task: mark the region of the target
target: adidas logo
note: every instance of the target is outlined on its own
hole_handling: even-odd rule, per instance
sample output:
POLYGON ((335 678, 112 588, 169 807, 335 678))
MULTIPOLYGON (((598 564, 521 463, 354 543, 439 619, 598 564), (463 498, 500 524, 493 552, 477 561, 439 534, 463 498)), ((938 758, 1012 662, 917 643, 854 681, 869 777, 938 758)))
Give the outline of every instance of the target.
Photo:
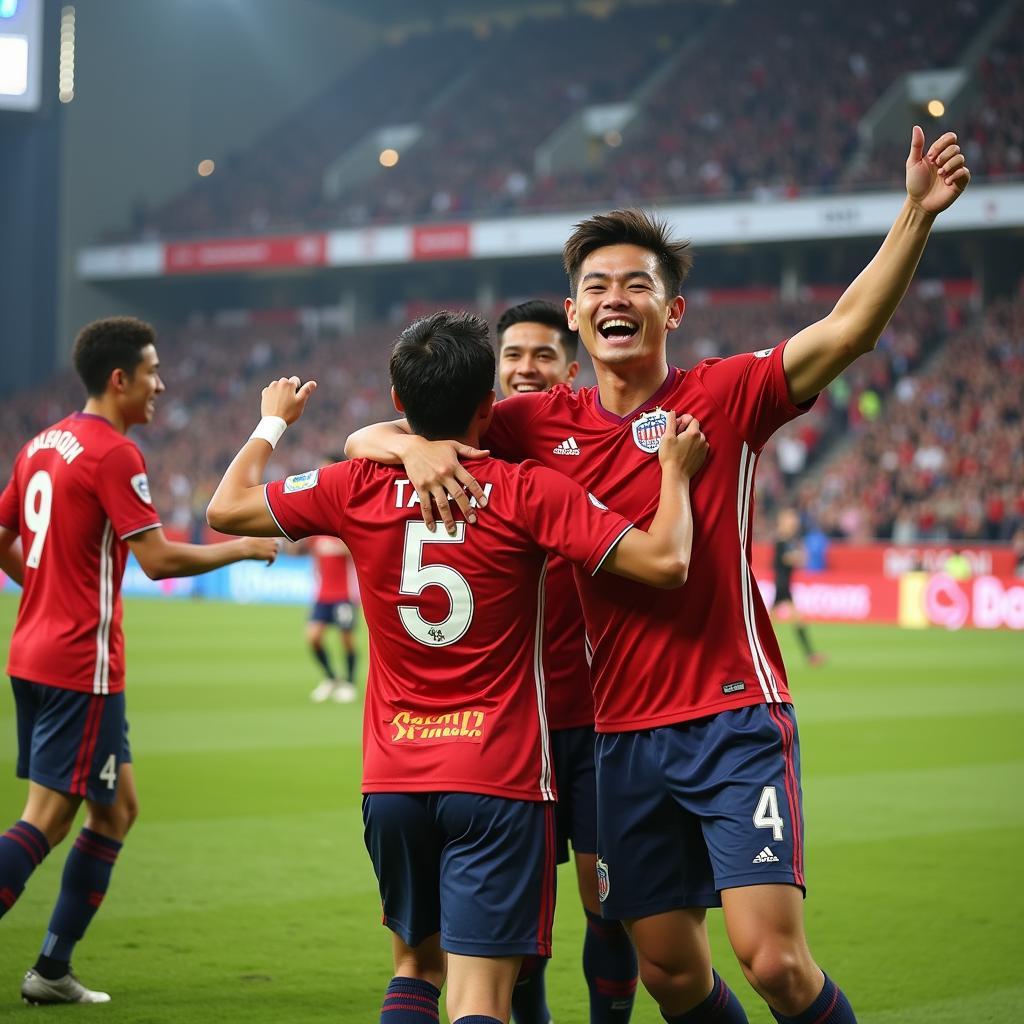
POLYGON ((753 864, 762 864, 766 863, 779 862, 779 858, 772 852, 770 848, 766 846, 752 861, 753 864))
POLYGON ((574 436, 569 436, 568 438, 552 449, 553 453, 557 455, 578 456, 582 453, 574 436))

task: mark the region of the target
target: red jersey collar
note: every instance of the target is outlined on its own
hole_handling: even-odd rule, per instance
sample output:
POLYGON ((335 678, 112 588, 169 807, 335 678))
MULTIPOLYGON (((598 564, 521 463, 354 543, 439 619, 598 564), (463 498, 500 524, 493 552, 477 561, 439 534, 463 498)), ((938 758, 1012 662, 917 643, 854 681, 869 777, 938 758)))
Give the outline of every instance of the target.
POLYGON ((670 392, 677 382, 683 371, 674 367, 669 367, 666 379, 656 392, 643 403, 632 411, 623 416, 619 416, 605 409, 601 402, 599 388, 595 386, 596 400, 595 405, 598 413, 607 420, 615 424, 621 424, 631 420, 639 414, 658 405, 663 398, 670 392))

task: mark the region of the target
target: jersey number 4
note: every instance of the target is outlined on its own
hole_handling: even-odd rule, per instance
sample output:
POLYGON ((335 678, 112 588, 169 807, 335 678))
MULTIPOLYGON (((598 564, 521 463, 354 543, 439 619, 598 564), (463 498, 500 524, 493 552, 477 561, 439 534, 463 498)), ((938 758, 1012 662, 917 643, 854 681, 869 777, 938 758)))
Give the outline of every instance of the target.
POLYGON ((24 524, 34 536, 25 559, 25 566, 31 568, 38 568, 49 528, 51 517, 53 490, 51 477, 47 471, 39 470, 30 479, 26 488, 24 500, 24 524))
POLYGON ((765 786, 762 791, 753 816, 753 823, 756 828, 771 828, 774 840, 780 843, 783 839, 784 821, 779 812, 776 789, 774 786, 765 786))
POLYGON ((433 622, 424 619, 418 608, 412 605, 398 605, 398 611, 403 627, 416 641, 431 647, 446 646, 456 642, 464 636, 471 624, 474 608, 473 596, 467 581, 459 572, 450 566, 439 564, 423 564, 425 546, 429 544, 462 544, 465 540, 466 523, 457 521, 455 536, 440 532, 431 534, 422 521, 410 521, 406 527, 400 588, 401 595, 420 595, 428 586, 437 586, 444 590, 450 603, 449 615, 441 621, 433 622))

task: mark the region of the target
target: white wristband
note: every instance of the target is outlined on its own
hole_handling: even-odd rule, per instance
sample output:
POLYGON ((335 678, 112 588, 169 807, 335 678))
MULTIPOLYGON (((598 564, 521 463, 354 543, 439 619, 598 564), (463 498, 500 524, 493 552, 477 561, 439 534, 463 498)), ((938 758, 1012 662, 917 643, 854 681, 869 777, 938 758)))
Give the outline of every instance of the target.
POLYGON ((274 449, 287 427, 287 422, 280 416, 264 416, 250 436, 250 440, 255 439, 261 439, 267 441, 274 449))

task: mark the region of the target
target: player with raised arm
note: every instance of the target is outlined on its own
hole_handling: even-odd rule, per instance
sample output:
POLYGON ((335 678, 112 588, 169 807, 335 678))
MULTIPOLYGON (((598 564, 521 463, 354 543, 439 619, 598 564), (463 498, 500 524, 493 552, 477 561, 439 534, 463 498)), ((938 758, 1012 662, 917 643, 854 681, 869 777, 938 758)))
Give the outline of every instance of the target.
POLYGON ((71 970, 72 953, 106 894, 115 861, 139 809, 125 719, 125 665, 120 586, 129 549, 151 579, 194 575, 245 559, 274 562, 278 543, 255 537, 203 546, 168 541, 152 503, 143 455, 126 434, 130 426, 151 422, 156 398, 163 390, 153 328, 139 320, 119 316, 90 323, 77 336, 72 360, 88 394, 84 408, 37 434, 18 454, 10 480, 0 497, 0 564, 10 565, 23 590, 7 663, 17 711, 18 776, 29 780, 27 801, 20 819, 0 837, 0 917, 13 907, 31 875, 54 846, 66 837, 83 800, 88 808, 84 825, 66 859, 59 895, 38 960, 23 978, 21 992, 26 1003, 106 1003, 110 995, 85 988, 71 970))
MULTIPOLYGON (((582 959, 589 995, 591 1024, 625 1024, 630 1019, 637 981, 637 962, 632 943, 620 922, 601 918, 596 869, 597 845, 594 713, 582 611, 570 562, 552 555, 547 567, 545 605, 545 665, 547 677, 547 708, 556 781, 559 794, 556 810, 558 862, 568 862, 570 841, 586 923, 582 959)), ((558 384, 571 384, 580 368, 576 358, 578 335, 569 329, 564 308, 542 300, 531 300, 506 309, 497 322, 499 388, 505 397, 548 390, 558 384)), ((547 958, 526 957, 512 996, 513 1020, 518 1024, 549 1024, 545 980, 547 958)), ((563 458, 575 458, 580 453, 571 435, 561 447, 563 458)))
MULTIPOLYGON (((605 571, 666 588, 683 585, 690 557, 689 479, 704 461, 706 445, 696 420, 671 421, 658 451, 663 481, 657 513, 646 535, 562 475, 531 463, 516 466, 480 455, 470 462, 490 512, 471 528, 461 519, 442 532, 423 524, 416 493, 402 471, 363 460, 349 461, 261 486, 262 472, 285 425, 297 420, 316 384, 281 378, 263 391, 261 424, 230 465, 210 503, 208 518, 217 530, 300 537, 324 534, 340 536, 353 552, 371 643, 363 732, 364 836, 380 885, 385 924, 393 931, 394 972, 380 1017, 392 1024, 436 1022, 447 957, 447 1009, 452 1022, 507 1022, 513 986, 523 955, 549 955, 554 900, 554 784, 546 715, 542 639, 545 567, 548 551, 573 560, 581 573, 605 571)), ((390 358, 395 403, 427 437, 447 438, 473 451, 492 414, 494 359, 484 322, 468 315, 443 312, 416 322, 403 332, 390 358)))
MULTIPOLYGON (((593 217, 579 225, 563 250, 571 291, 566 313, 593 359, 599 386, 574 394, 565 387, 500 403, 483 442, 501 457, 537 459, 570 475, 640 526, 650 513, 657 483, 651 456, 670 409, 685 409, 701 419, 713 452, 693 489, 694 556, 687 588, 671 601, 658 601, 630 584, 608 587, 601 578, 579 579, 592 657, 598 743, 598 840, 604 913, 627 921, 637 948, 641 978, 669 1022, 746 1022, 739 1002, 712 970, 704 908, 722 904, 729 938, 747 979, 782 1024, 849 1024, 856 1019, 845 995, 813 960, 805 937, 802 900, 805 888, 799 754, 796 725, 779 649, 750 567, 754 471, 763 446, 776 429, 811 406, 817 394, 857 358, 871 352, 910 283, 936 216, 953 203, 971 180, 954 134, 947 132, 926 150, 923 132, 915 125, 906 166, 906 202, 878 252, 825 317, 772 348, 724 359, 708 359, 685 371, 667 366, 666 335, 680 324, 686 304, 678 292, 691 261, 686 246, 638 210, 593 217), (562 460, 553 452, 571 433, 581 456, 562 460)), ((403 462, 409 477, 446 522, 480 488, 454 446, 417 439, 402 422, 366 428, 348 440, 347 454, 403 462)))

